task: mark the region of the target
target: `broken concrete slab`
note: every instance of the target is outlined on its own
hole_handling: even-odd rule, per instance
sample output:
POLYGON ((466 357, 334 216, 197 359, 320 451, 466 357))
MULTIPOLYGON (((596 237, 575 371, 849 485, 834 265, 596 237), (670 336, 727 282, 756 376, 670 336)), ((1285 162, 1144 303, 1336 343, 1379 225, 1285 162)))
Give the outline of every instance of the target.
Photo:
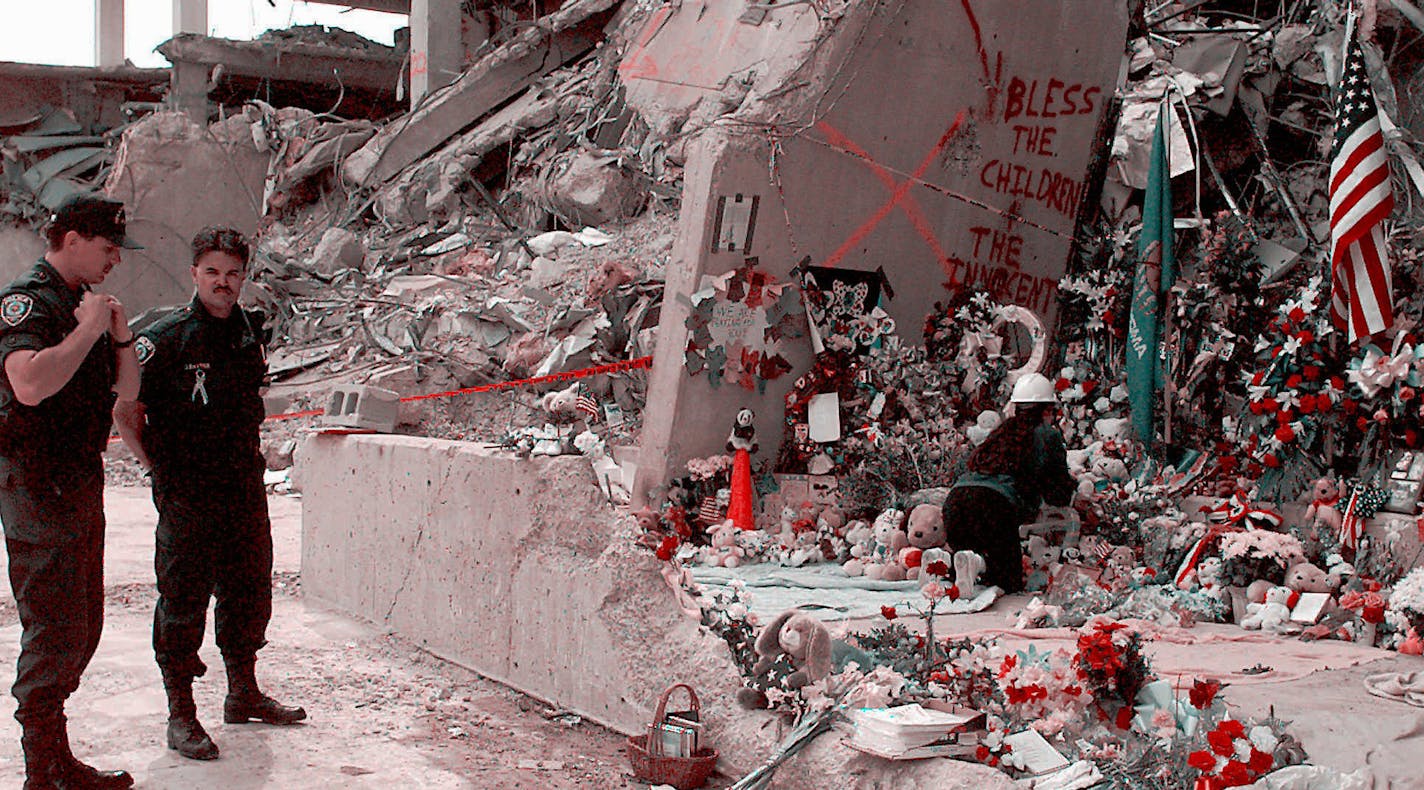
POLYGON ((391 47, 376 45, 357 47, 340 47, 297 40, 273 41, 269 40, 239 41, 211 37, 193 33, 180 33, 157 47, 158 51, 175 64, 197 64, 209 67, 221 67, 224 74, 287 82, 329 85, 337 76, 344 87, 374 91, 393 91, 400 77, 404 56, 391 47))
POLYGON ((124 132, 105 192, 127 204, 130 234, 146 249, 125 252, 125 264, 115 269, 105 282, 105 290, 119 295, 131 315, 154 306, 184 303, 192 292, 187 269, 191 262, 190 239, 200 228, 211 225, 232 227, 250 236, 256 233, 269 154, 258 151, 252 139, 226 126, 205 127, 180 112, 158 112, 130 126, 124 132))
POLYGON ((518 37, 488 55, 451 84, 431 93, 425 102, 400 121, 385 126, 366 146, 367 152, 342 172, 346 178, 362 186, 372 186, 388 181, 530 85, 532 81, 569 62, 591 49, 603 38, 601 14, 616 4, 613 0, 577 0, 526 29, 518 37))
POLYGON ((547 178, 546 199, 551 210, 575 225, 600 225, 633 217, 646 205, 648 194, 646 183, 637 173, 624 165, 620 155, 601 155, 579 149, 547 178))
POLYGON ((313 270, 323 275, 330 276, 343 269, 361 268, 366 252, 363 241, 357 234, 344 228, 332 227, 324 231, 311 256, 310 265, 313 270))

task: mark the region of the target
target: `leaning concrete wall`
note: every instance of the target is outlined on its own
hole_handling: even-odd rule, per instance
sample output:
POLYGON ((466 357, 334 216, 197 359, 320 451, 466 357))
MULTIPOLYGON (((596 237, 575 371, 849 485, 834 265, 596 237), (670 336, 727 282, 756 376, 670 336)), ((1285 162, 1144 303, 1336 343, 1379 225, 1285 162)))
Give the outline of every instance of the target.
MULTIPOLYGON (((755 255, 761 270, 782 281, 803 257, 813 265, 885 272, 895 297, 885 306, 905 339, 919 343, 920 328, 936 302, 965 287, 984 289, 1002 302, 1023 305, 1051 326, 1057 282, 1065 271, 1098 131, 1118 78, 1127 23, 1125 4, 1088 0, 945 3, 859 3, 814 40, 789 16, 784 39, 804 48, 802 67, 775 86, 755 82, 735 113, 697 130, 697 109, 683 132, 696 134, 688 156, 679 232, 670 264, 643 441, 644 458, 636 488, 640 497, 661 483, 688 458, 720 451, 736 407, 747 404, 755 409, 763 456, 774 455, 781 437, 784 395, 810 359, 810 343, 802 340, 783 350, 793 370, 757 393, 691 376, 684 370, 687 306, 680 297, 755 255), (717 226, 721 200, 757 201, 752 226, 731 252, 717 226), (1094 30, 1096 35, 1063 41, 1066 30, 1094 30)), ((679 44, 704 28, 725 37, 754 39, 768 53, 764 29, 739 24, 735 13, 716 4, 690 4, 650 20, 648 38, 625 55, 623 75, 631 100, 657 111, 699 89, 707 102, 724 96, 744 75, 681 75, 670 81, 668 67, 643 77, 655 64, 675 64, 679 44), (691 15, 702 21, 677 26, 678 18, 691 15)), ((767 56, 773 71, 786 59, 767 56)))
MULTIPOLYGON (((518 459, 471 444, 407 436, 314 436, 299 449, 295 474, 303 495, 303 593, 392 630, 441 657, 622 732, 641 734, 662 691, 673 682, 688 682, 700 693, 709 740, 723 755, 718 767, 727 775, 742 776, 773 753, 786 728, 775 716, 739 710, 733 699, 741 681, 724 642, 698 626, 696 608, 682 609, 662 574, 674 572, 634 544, 634 524, 603 503, 586 460, 580 457, 518 459)), ((823 790, 828 787, 922 790, 956 787, 1010 790, 1014 785, 1004 774, 981 765, 941 759, 890 763, 847 749, 837 734, 827 734, 779 769, 774 786, 783 790, 823 790)))

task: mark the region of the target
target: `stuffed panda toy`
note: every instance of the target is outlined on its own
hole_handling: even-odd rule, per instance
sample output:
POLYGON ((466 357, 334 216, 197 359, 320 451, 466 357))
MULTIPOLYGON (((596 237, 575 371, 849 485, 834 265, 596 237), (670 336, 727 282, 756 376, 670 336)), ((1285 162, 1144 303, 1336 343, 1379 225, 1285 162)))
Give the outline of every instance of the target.
POLYGON ((754 412, 748 408, 742 408, 737 412, 731 432, 727 441, 726 448, 729 453, 738 450, 745 450, 749 453, 756 453, 759 446, 756 441, 754 422, 754 412))

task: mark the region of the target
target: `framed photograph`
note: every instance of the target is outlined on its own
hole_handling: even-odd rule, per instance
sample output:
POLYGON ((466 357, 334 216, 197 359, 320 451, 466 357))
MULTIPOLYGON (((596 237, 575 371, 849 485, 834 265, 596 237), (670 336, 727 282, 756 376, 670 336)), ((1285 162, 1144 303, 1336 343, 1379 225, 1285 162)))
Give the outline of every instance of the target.
POLYGON ((1381 509, 1388 512, 1404 514, 1411 514, 1415 513, 1424 483, 1424 451, 1403 450, 1395 453, 1385 470, 1383 485, 1389 495, 1389 499, 1381 509))

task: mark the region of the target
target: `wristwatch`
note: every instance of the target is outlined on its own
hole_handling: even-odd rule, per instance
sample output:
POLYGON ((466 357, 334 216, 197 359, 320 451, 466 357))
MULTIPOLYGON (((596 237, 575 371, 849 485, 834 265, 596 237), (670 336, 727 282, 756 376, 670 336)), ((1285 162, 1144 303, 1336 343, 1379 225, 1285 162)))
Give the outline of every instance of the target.
POLYGON ((134 345, 137 339, 136 333, 132 333, 129 339, 125 341, 113 341, 114 347, 120 349, 126 348, 134 345))

